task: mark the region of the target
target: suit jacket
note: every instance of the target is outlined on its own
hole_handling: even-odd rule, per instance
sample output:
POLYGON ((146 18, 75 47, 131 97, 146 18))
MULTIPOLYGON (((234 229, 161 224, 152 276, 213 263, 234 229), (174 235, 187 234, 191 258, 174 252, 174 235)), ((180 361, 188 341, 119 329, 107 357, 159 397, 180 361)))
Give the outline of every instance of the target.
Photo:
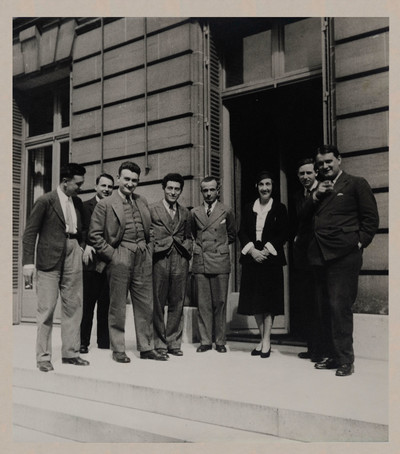
POLYGON ((190 260, 192 253, 192 241, 190 215, 189 210, 177 203, 177 210, 178 222, 172 227, 171 222, 171 218, 164 205, 162 200, 151 205, 150 210, 152 225, 151 225, 154 238, 154 246, 153 247, 154 255, 160 254, 160 255, 168 253, 171 248, 175 246, 182 256, 190 260))
POLYGON ((193 254, 192 272, 196 274, 221 274, 230 273, 231 267, 229 245, 235 241, 236 237, 236 225, 233 211, 228 207, 219 202, 217 202, 210 216, 206 215, 204 204, 192 209, 192 233, 195 241, 194 245, 193 254))
MULTIPOLYGON (((56 189, 38 198, 33 207, 23 236, 23 265, 30 264, 34 264, 35 248, 37 236, 39 236, 36 251, 36 269, 46 271, 53 269, 57 264, 64 253, 66 245, 66 225, 60 201, 56 189)), ((81 199, 77 197, 72 198, 76 213, 77 219, 77 228, 78 240, 83 248, 82 230, 83 208, 81 199)))
POLYGON ((307 199, 304 194, 304 189, 294 194, 294 203, 296 211, 297 221, 296 235, 293 244, 293 255, 295 267, 301 269, 305 269, 309 267, 307 252, 313 233, 313 204, 307 204, 307 199))
MULTIPOLYGON (((88 236, 88 242, 95 248, 99 258, 99 262, 96 268, 97 272, 102 272, 108 262, 110 262, 115 249, 119 246, 123 238, 126 223, 123 205, 123 201, 117 189, 111 196, 102 199, 96 206, 91 217, 88 236)), ((150 233, 151 219, 147 201, 144 197, 132 193, 132 197, 136 202, 143 224, 146 243, 149 244, 151 254, 152 252, 151 237, 150 233)))
MULTIPOLYGON (((92 245, 88 238, 88 233, 91 217, 95 207, 97 204, 97 200, 95 195, 94 197, 84 202, 83 203, 83 213, 84 217, 83 226, 84 224, 83 231, 83 236, 85 240, 86 244, 92 245)), ((94 254, 93 259, 88 265, 84 265, 84 271, 95 271, 98 260, 97 254, 94 254)))
MULTIPOLYGON (((263 247, 267 242, 271 243, 277 252, 277 256, 271 255, 260 265, 265 266, 282 266, 286 264, 286 260, 283 247, 288 237, 288 219, 286 207, 280 202, 273 200, 272 206, 266 217, 262 233, 261 242, 263 247)), ((254 202, 246 206, 241 218, 241 224, 238 236, 242 247, 251 242, 256 243, 256 226, 257 214, 253 210, 254 202)), ((254 263, 253 258, 248 254, 244 255, 242 254, 240 259, 241 263, 254 263)))
POLYGON ((378 228, 379 222, 379 217, 375 198, 369 185, 364 178, 353 176, 343 172, 335 183, 333 192, 319 202, 306 201, 314 205, 314 217, 313 221, 314 235, 309 248, 309 255, 310 261, 315 263, 317 249, 314 242, 318 244, 324 260, 331 260, 345 255, 355 248, 359 241, 364 249, 370 244, 378 228))

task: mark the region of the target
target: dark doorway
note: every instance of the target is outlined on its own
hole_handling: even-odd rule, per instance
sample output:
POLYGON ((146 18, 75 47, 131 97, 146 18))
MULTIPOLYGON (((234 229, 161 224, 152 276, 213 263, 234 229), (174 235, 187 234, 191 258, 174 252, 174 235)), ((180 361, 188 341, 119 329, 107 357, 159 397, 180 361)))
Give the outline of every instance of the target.
MULTIPOLYGON (((255 177, 259 171, 265 169, 273 172, 277 181, 274 196, 287 205, 291 227, 290 240, 288 244, 289 291, 290 335, 302 337, 303 319, 307 316, 299 305, 299 299, 294 288, 293 281, 291 244, 295 234, 296 217, 292 199, 292 195, 301 189, 296 173, 298 159, 312 155, 317 146, 323 142, 322 83, 321 78, 317 78, 250 94, 238 96, 224 102, 230 113, 230 135, 235 164, 235 208, 238 221, 244 205, 256 199, 255 177)), ((240 269, 237 261, 235 279, 236 291, 239 291, 240 269)), ((237 260, 241 252, 239 244, 237 249, 237 260)))

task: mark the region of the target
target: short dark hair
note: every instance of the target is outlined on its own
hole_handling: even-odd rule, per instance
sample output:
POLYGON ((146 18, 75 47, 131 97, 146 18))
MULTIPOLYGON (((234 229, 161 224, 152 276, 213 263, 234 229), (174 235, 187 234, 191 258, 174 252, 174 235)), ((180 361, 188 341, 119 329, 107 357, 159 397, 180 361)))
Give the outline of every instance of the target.
POLYGON ((315 159, 311 157, 304 157, 306 158, 299 159, 297 162, 297 170, 304 165, 311 164, 314 166, 315 164, 315 159))
POLYGON ((212 181, 216 181, 217 185, 217 187, 218 189, 220 184, 219 181, 216 177, 211 176, 207 176, 201 180, 200 185, 201 187, 202 183, 207 183, 212 181))
POLYGON ((68 163, 64 165, 63 165, 60 170, 60 180, 61 182, 64 178, 65 179, 71 180, 75 175, 81 176, 85 175, 86 171, 86 170, 82 165, 75 163, 68 163))
POLYGON ((257 186, 259 182, 266 178, 272 179, 271 180, 274 185, 275 179, 273 175, 270 171, 264 170, 262 170, 257 174, 255 182, 257 186))
POLYGON ((181 190, 183 189, 184 185, 184 180, 181 174, 177 173, 170 173, 166 175, 165 175, 162 181, 162 187, 164 190, 166 186, 168 182, 169 181, 176 182, 180 184, 181 190))
POLYGON ((103 173, 99 175, 96 179, 96 184, 97 186, 99 182, 102 177, 106 178, 112 181, 112 182, 114 186, 114 179, 111 175, 106 173, 103 173))
POLYGON ((319 146, 316 151, 316 155, 320 154, 324 155, 329 153, 333 153, 336 158, 340 158, 340 154, 338 149, 336 146, 328 144, 324 144, 324 145, 319 146))
POLYGON ((140 167, 135 163, 131 161, 124 161, 120 166, 118 170, 118 176, 120 176, 122 171, 122 170, 126 169, 138 174, 138 176, 140 175, 141 171, 140 167))

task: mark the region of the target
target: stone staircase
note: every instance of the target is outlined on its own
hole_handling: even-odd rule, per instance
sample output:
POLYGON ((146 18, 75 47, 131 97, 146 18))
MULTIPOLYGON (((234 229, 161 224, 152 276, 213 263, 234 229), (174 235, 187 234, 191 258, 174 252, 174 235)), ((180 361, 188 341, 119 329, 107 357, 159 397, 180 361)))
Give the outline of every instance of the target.
POLYGON ((336 378, 333 371, 316 371, 311 362, 299 359, 296 354, 302 348, 273 344, 271 357, 265 360, 249 355, 254 344, 228 342, 228 353, 220 354, 214 350, 204 353, 196 353, 197 344, 183 343, 184 357, 172 357, 166 362, 140 360, 129 326, 127 332, 127 352, 133 361, 128 364, 118 364, 111 360, 111 352, 93 347, 85 357, 91 363, 89 367, 79 367, 62 364, 60 356, 60 329, 56 326, 53 331, 53 372, 43 373, 38 371, 34 359, 36 329, 34 325, 14 326, 13 413, 13 440, 29 442, 106 442, 199 443, 216 442, 289 443, 314 441, 327 442, 383 442, 388 440, 388 362, 356 357, 356 373, 350 377, 336 378))

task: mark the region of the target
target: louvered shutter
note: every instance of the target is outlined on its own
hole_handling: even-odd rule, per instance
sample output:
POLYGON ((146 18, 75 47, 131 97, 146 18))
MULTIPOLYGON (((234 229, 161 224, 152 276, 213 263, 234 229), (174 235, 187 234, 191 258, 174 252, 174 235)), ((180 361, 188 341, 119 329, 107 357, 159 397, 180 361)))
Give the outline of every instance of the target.
POLYGON ((13 299, 13 323, 19 322, 20 280, 20 266, 19 268, 21 253, 21 235, 20 231, 21 227, 21 196, 22 186, 21 182, 22 176, 22 116, 17 103, 13 99, 13 143, 12 166, 13 187, 12 194, 12 277, 13 299))

